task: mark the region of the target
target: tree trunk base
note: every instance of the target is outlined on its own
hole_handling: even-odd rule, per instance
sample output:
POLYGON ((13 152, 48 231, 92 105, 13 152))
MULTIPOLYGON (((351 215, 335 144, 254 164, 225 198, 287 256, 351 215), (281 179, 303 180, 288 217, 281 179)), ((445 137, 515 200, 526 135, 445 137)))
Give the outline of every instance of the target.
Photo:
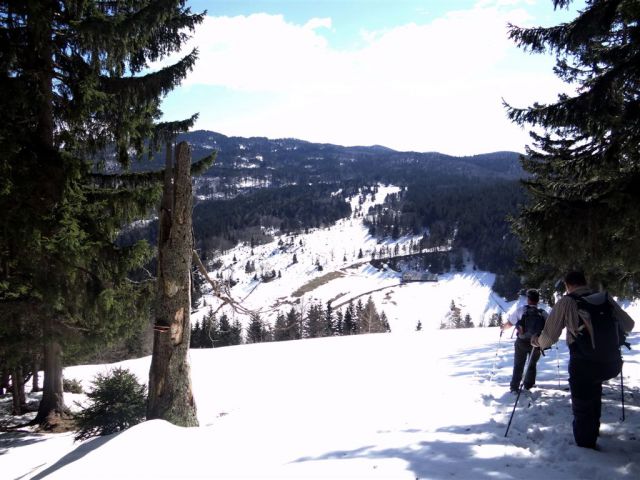
POLYGON ((31 423, 31 425, 37 425, 36 431, 40 432, 55 433, 60 433, 72 431, 77 429, 75 421, 69 411, 61 412, 51 411, 44 419, 40 420, 36 417, 31 423))

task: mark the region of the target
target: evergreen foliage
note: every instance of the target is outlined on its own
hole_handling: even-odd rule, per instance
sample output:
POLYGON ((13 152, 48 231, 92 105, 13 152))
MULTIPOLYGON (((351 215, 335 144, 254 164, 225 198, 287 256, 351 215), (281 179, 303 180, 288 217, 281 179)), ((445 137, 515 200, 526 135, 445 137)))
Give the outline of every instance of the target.
POLYGON ((250 322, 247 328, 246 341, 248 343, 258 343, 262 342, 266 340, 266 329, 264 324, 259 314, 252 314, 250 322))
POLYGON ((116 234, 122 226, 146 215, 159 196, 159 174, 129 173, 105 174, 106 163, 114 159, 124 169, 172 132, 192 126, 193 118, 182 123, 153 125, 160 115, 159 101, 184 78, 196 59, 196 51, 155 72, 148 72, 148 64, 180 49, 202 16, 192 14, 183 1, 131 0, 123 3, 98 0, 18 1, 0 1, 0 29, 2 36, 0 55, 0 108, 4 116, 0 131, 0 209, 3 213, 0 228, 0 324, 40 323, 45 347, 45 387, 37 422, 44 421, 50 411, 63 412, 60 384, 62 344, 66 352, 79 355, 134 332, 148 318, 152 287, 151 282, 132 282, 129 273, 148 262, 152 250, 143 242, 116 244, 116 234))
POLYGON ((63 378, 63 391, 76 394, 82 394, 83 390, 82 385, 80 381, 76 379, 71 379, 63 378))
POLYGON ((94 388, 87 394, 89 405, 76 414, 75 418, 78 430, 74 440, 82 440, 96 436, 107 435, 125 430, 130 427, 144 421, 146 409, 146 386, 138 382, 136 376, 128 370, 117 367, 107 374, 97 374, 94 381, 94 388))
MULTIPOLYGON (((534 53, 550 52, 556 56, 555 74, 576 87, 575 95, 561 94, 554 103, 544 104, 537 103, 527 108, 508 107, 508 115, 516 124, 533 126, 532 143, 522 161, 523 167, 532 175, 524 183, 532 199, 513 224, 521 240, 525 255, 524 269, 532 284, 541 284, 543 280, 553 281, 568 269, 582 268, 588 273, 594 286, 604 287, 617 294, 637 294, 640 290, 640 193, 640 67, 640 3, 636 0, 590 0, 574 20, 557 26, 528 28, 510 26, 510 36, 518 46, 534 53)), ((553 0, 554 7, 561 8, 570 5, 571 0, 553 0)))
POLYGON ((314 338, 322 336, 324 329, 322 308, 320 304, 315 303, 310 305, 306 313, 306 316, 304 324, 304 338, 314 338))

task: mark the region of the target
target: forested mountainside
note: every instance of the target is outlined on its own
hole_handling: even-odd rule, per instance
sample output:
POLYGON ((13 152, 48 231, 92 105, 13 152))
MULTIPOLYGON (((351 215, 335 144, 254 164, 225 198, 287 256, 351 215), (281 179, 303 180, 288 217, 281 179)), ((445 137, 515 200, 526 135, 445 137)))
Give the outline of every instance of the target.
MULTIPOLYGON (((521 178, 523 172, 516 152, 497 152, 464 157, 456 157, 435 152, 422 153, 416 152, 400 152, 381 146, 361 146, 347 147, 329 144, 313 143, 296 139, 268 139, 264 137, 230 137, 211 131, 199 130, 178 135, 177 141, 188 141, 192 147, 194 161, 206 156, 215 150, 218 154, 215 165, 204 174, 208 176, 234 176, 240 178, 247 176, 277 185, 294 181, 311 180, 333 181, 358 180, 377 180, 379 176, 392 181, 407 179, 416 169, 435 174, 474 177, 497 177, 505 179, 521 178)), ((135 165, 137 169, 160 169, 164 164, 164 154, 160 153, 152 159, 151 164, 143 163, 135 165)))
MULTIPOLYGON (((514 273, 519 246, 509 227, 506 216, 515 214, 525 197, 519 181, 523 176, 518 153, 498 152, 465 157, 456 157, 438 153, 399 152, 381 146, 351 147, 313 143, 295 139, 280 139, 229 137, 218 133, 201 130, 182 134, 177 138, 191 143, 193 161, 218 151, 215 164, 195 180, 194 228, 197 246, 208 261, 213 261, 217 253, 242 242, 260 244, 270 239, 269 231, 291 232, 326 226, 352 213, 346 199, 364 187, 374 192, 378 183, 398 185, 402 190, 371 211, 359 212, 373 235, 381 239, 386 236, 419 235, 423 238, 417 248, 430 248, 444 245, 470 250, 478 267, 498 273, 497 289, 509 296, 519 287, 518 276, 514 273)), ((141 237, 156 238, 154 222, 123 233, 123 241, 128 242, 141 237)), ((145 169, 161 168, 164 153, 160 153, 148 164, 141 164, 145 169)))

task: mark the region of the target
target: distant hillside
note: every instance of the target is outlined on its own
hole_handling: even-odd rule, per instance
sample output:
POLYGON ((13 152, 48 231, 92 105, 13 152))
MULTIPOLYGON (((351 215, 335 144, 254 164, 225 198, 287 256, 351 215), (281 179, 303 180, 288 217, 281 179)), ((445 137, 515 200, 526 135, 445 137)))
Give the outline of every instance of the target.
MULTIPOLYGON (((281 139, 230 137, 215 132, 200 130, 179 135, 178 141, 186 140, 192 147, 193 162, 217 151, 217 159, 210 169, 193 181, 197 200, 194 209, 194 228, 197 246, 209 260, 240 243, 255 245, 270 241, 274 233, 293 233, 332 225, 338 220, 356 214, 362 218, 374 239, 395 238, 404 235, 421 235, 424 249, 447 244, 473 251, 478 267, 499 274, 498 284, 506 282, 505 290, 513 291, 519 282, 514 268, 520 245, 510 231, 506 216, 515 214, 525 197, 519 181, 524 175, 517 152, 496 152, 463 157, 456 157, 434 152, 400 152, 379 145, 346 147, 337 145, 313 143, 291 138, 281 139), (376 185, 395 185, 400 189, 370 212, 357 203, 354 212, 346 199, 367 192, 375 193, 376 185)), ((155 241, 155 223, 150 223, 143 229, 123 232, 123 242, 128 243, 142 237, 155 241)), ((138 169, 163 168, 165 155, 161 151, 150 163, 138 164, 138 169)))
MULTIPOLYGON (((405 180, 408 174, 417 172, 447 174, 481 178, 490 177, 506 179, 515 179, 523 176, 517 152, 497 152, 464 157, 456 157, 435 152, 400 152, 379 145, 346 147, 337 145, 314 143, 291 138, 279 139, 270 139, 263 137, 230 137, 211 131, 199 130, 179 135, 178 141, 184 140, 191 143, 194 161, 209 154, 214 150, 218 152, 217 161, 205 175, 228 177, 250 177, 256 180, 273 184, 309 181, 379 180, 394 182, 405 180)), ((159 169, 164 165, 163 153, 159 153, 151 164, 145 163, 138 165, 136 169, 159 169)))

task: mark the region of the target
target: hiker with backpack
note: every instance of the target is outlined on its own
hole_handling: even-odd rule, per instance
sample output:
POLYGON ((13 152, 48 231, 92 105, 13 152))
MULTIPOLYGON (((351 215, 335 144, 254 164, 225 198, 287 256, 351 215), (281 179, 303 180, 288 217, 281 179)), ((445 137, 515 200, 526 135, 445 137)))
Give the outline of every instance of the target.
POLYGON ((570 356, 568 371, 573 415, 573 433, 576 444, 581 447, 595 449, 600 426, 602 383, 620 374, 622 366, 620 347, 624 342, 627 333, 633 329, 635 321, 605 292, 595 292, 588 287, 583 272, 572 271, 565 276, 564 281, 567 293, 555 304, 541 334, 532 338, 531 344, 542 349, 548 348, 558 340, 563 328, 567 329, 566 340, 569 348, 570 356))
POLYGON ((536 377, 536 367, 540 354, 540 350, 532 347, 531 340, 534 335, 539 335, 543 329, 548 315, 546 311, 538 307, 539 297, 539 292, 533 288, 526 291, 526 304, 521 305, 511 314, 502 328, 504 330, 515 326, 517 333, 517 337, 514 343, 514 360, 513 371, 509 389, 513 393, 518 393, 520 389, 520 384, 522 380, 524 368, 529 354, 531 355, 531 360, 526 372, 524 372, 524 381, 523 385, 526 390, 532 388, 535 383, 536 377))

